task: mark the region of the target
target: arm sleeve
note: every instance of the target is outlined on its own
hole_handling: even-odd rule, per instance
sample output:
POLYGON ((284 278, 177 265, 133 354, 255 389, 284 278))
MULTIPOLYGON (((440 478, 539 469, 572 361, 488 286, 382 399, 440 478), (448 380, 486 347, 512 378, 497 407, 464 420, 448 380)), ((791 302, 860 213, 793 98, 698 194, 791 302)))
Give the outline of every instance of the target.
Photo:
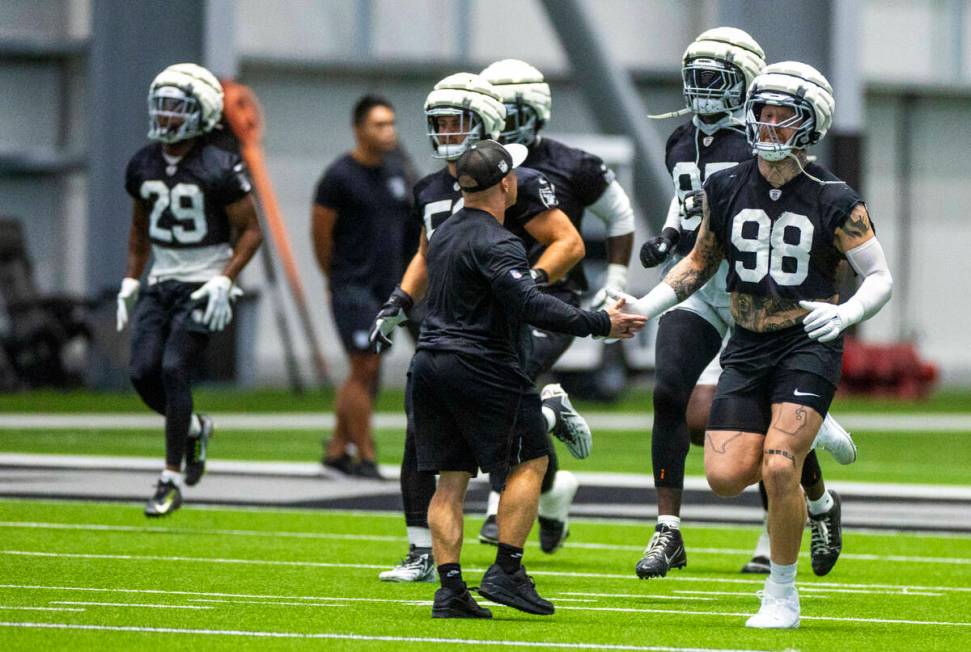
POLYGON ((864 243, 845 253, 847 259, 855 271, 863 277, 863 281, 854 295, 847 300, 843 307, 848 311, 851 323, 856 323, 873 316, 888 302, 892 295, 893 281, 882 247, 875 236, 864 243))
POLYGON ((598 200, 586 207, 606 224, 608 237, 615 237, 629 234, 634 232, 634 213, 628 196, 618 182, 614 180, 602 193, 598 200))
POLYGON ((483 271, 497 297, 507 310, 529 324, 548 330, 579 336, 610 334, 610 319, 605 311, 592 312, 576 308, 550 295, 542 293, 538 290, 529 272, 529 266, 523 246, 518 240, 510 239, 492 244, 484 251, 480 251, 483 271))

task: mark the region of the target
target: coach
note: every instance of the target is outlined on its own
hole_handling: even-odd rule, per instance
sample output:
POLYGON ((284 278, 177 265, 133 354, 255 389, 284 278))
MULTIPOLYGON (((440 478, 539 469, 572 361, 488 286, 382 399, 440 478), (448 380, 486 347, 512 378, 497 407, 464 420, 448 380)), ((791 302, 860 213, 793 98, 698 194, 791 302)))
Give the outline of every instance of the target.
POLYGON ((536 515, 541 483, 547 464, 548 443, 539 395, 522 369, 519 347, 521 329, 527 324, 579 336, 630 337, 644 325, 644 319, 620 312, 622 302, 598 312, 582 311, 536 289, 522 242, 502 226, 506 209, 516 203, 517 177, 509 172, 526 158, 526 147, 485 140, 470 148, 457 161, 458 182, 463 192, 464 206, 441 225, 429 240, 427 310, 410 373, 419 470, 441 474, 427 514, 442 587, 435 594, 432 617, 491 618, 491 612, 475 603, 462 579, 459 561, 462 542, 464 498, 469 479, 477 473, 509 470, 498 513, 499 543, 496 560, 483 577, 478 593, 490 600, 530 613, 552 615, 554 606, 539 596, 521 563, 524 543, 536 515))

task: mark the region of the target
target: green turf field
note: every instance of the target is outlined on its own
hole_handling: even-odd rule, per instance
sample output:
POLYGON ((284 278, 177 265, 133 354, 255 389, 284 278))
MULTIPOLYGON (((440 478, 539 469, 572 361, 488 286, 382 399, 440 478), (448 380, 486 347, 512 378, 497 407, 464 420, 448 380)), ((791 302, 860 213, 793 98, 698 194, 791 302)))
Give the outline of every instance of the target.
MULTIPOLYGON (((971 638, 971 537, 847 532, 843 558, 827 578, 814 578, 804 554, 799 575, 803 621, 798 631, 763 632, 744 629, 744 618, 758 608, 755 593, 762 581, 738 574, 758 534, 754 528, 693 527, 685 530, 690 565, 662 580, 638 581, 631 570, 647 537, 646 524, 575 521, 570 544, 554 556, 545 556, 531 543, 525 561, 542 594, 554 601, 558 612, 552 617, 531 616, 497 606, 493 622, 432 621, 429 604, 435 585, 384 584, 375 575, 400 556, 405 546, 400 516, 300 511, 185 508, 165 521, 146 521, 139 505, 0 500, 0 650, 315 648, 327 650, 374 650, 497 649, 479 644, 458 645, 460 640, 504 641, 498 649, 510 649, 518 642, 544 649, 625 646, 613 649, 867 650, 963 650, 971 638)), ((475 584, 495 550, 470 541, 480 523, 468 521, 464 564, 467 580, 475 584)))

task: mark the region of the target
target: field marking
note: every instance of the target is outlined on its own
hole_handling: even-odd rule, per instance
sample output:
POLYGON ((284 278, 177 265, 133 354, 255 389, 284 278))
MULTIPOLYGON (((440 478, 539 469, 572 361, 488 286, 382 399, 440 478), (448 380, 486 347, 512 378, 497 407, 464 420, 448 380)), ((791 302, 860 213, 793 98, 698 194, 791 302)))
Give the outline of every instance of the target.
POLYGON ((97 606, 122 607, 149 608, 176 609, 201 610, 209 610, 214 608, 209 606, 187 605, 148 604, 146 603, 116 603, 102 602, 80 601, 49 601, 49 604, 70 605, 97 606))
MULTIPOLYGON (((368 570, 387 569, 387 564, 357 564, 301 561, 197 557, 150 555, 124 555, 12 550, 0 550, 0 555, 32 557, 91 559, 139 561, 189 562, 219 564, 283 566, 298 567, 357 569, 368 570)), ((956 587, 824 582, 814 581, 809 584, 799 582, 800 589, 804 586, 811 590, 821 587, 841 589, 884 589, 904 595, 920 595, 914 592, 971 592, 971 587, 956 587)), ((640 578, 633 574, 532 570, 533 576, 576 577, 631 580, 640 578)), ((703 583, 726 583, 762 586, 765 580, 759 579, 695 577, 683 577, 673 576, 665 579, 672 581, 703 583)), ((486 568, 470 568, 466 571, 472 573, 484 572, 486 568)), ((1 588, 17 585, 0 585, 1 588)))
POLYGON ((254 604, 276 606, 294 606, 317 607, 333 607, 337 608, 350 606, 345 604, 322 603, 306 602, 295 602, 260 600, 237 600, 197 598, 189 598, 189 602, 221 603, 234 604, 254 604))
POLYGON ((53 607, 16 606, 10 606, 0 605, 0 610, 17 610, 38 611, 61 612, 84 612, 87 610, 83 608, 53 607))
MULTIPOLYGON (((685 596, 698 595, 715 595, 719 596, 752 597, 752 592, 747 592, 740 591, 736 592, 726 591, 703 591, 681 590, 673 590, 672 592, 679 595, 673 597, 680 599, 693 599, 685 596)), ((819 595, 811 593, 807 597, 802 590, 800 590, 800 599, 810 598, 829 599, 829 595, 819 595)))
POLYGON ((153 627, 86 625, 60 623, 0 622, 0 627, 11 627, 33 629, 55 629, 167 634, 212 635, 263 638, 316 639, 344 640, 456 645, 578 649, 621 650, 640 652, 765 652, 757 650, 740 650, 735 649, 657 646, 646 646, 611 644, 564 642, 549 642, 418 637, 383 636, 371 635, 326 633, 276 632, 236 630, 188 629, 153 627))
MULTIPOLYGON (((137 526, 40 522, 0 521, 0 528, 44 529, 113 532, 148 533, 164 533, 168 534, 228 536, 308 539, 313 540, 334 540, 388 542, 406 542, 408 537, 389 535, 374 535, 258 530, 170 528, 154 526, 137 526)), ((840 558, 863 561, 971 565, 971 557, 937 557, 893 555, 878 555, 863 553, 843 553, 840 558)), ((641 552, 644 546, 585 542, 571 542, 568 546, 583 549, 641 552)), ((692 548, 692 552, 698 554, 745 556, 751 553, 751 549, 707 548, 692 548)), ((538 547, 539 543, 532 541, 527 543, 531 547, 538 547)), ((811 554, 803 551, 800 556, 807 559, 811 554)))
MULTIPOLYGON (((599 593, 595 592, 559 592, 552 595, 559 596, 567 595, 570 596, 589 596, 619 598, 633 598, 642 599, 646 598, 653 599, 682 600, 705 601, 714 601, 714 598, 700 597, 686 597, 665 595, 647 594, 599 593)), ((565 601, 566 598, 557 597, 557 601, 565 601)), ((746 595, 751 597, 752 593, 746 593, 746 595)))

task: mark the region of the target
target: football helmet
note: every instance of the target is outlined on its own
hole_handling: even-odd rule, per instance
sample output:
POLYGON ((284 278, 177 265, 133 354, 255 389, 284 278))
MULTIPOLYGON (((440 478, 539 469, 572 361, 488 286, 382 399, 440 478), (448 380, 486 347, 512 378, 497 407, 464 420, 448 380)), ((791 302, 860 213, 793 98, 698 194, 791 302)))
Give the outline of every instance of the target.
POLYGON ((519 143, 527 146, 534 142, 539 129, 549 120, 551 113, 551 93, 542 73, 537 69, 524 61, 516 59, 505 59, 493 63, 483 70, 480 74, 497 89, 501 96, 506 108, 506 123, 499 140, 504 143, 519 143))
POLYGON ((148 107, 150 126, 147 138, 164 143, 172 143, 199 136, 211 130, 221 119, 223 107, 223 89, 217 78, 207 69, 192 63, 182 63, 169 66, 155 77, 150 87, 148 95, 148 107))
POLYGON ((703 115, 732 114, 743 109, 746 97, 746 89, 766 65, 764 50, 746 31, 731 27, 718 27, 703 32, 687 48, 682 59, 683 93, 687 107, 696 114, 703 115))
POLYGON ((456 160, 473 144, 484 139, 497 139, 505 122, 506 114, 501 97, 495 88, 479 75, 468 73, 455 73, 438 82, 426 99, 425 106, 429 137, 433 148, 433 157, 449 160, 456 160), (442 127, 443 119, 451 116, 458 117, 458 126, 446 129, 442 127), (461 142, 452 142, 461 137, 461 142))
POLYGON ((793 149, 803 149, 818 142, 827 132, 831 125, 835 104, 832 87, 823 75, 813 67, 800 62, 786 61, 767 66, 753 81, 749 88, 746 103, 746 135, 754 153, 766 160, 777 161, 789 156, 793 149), (781 123, 768 123, 760 121, 762 110, 766 105, 790 107, 795 111, 793 116, 781 123), (784 143, 777 136, 779 127, 796 129, 784 143))

